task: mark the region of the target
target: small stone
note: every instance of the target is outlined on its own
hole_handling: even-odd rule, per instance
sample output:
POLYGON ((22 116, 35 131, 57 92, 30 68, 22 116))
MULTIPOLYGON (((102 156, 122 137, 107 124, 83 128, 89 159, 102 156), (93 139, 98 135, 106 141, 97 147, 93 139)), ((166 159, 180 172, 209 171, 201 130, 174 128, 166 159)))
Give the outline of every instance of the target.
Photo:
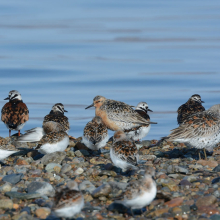
POLYGON ((83 154, 79 151, 81 150, 77 150, 76 152, 75 150, 75 155, 78 157, 83 157, 83 154))
POLYGON ((216 168, 214 167, 218 166, 218 162, 216 161, 212 161, 208 160, 210 161, 203 160, 199 160, 198 162, 197 160, 197 164, 201 164, 203 166, 208 166, 212 168, 216 168))
POLYGON ((219 214, 215 214, 211 216, 210 219, 211 220, 220 220, 220 215, 219 214))
POLYGON ((29 165, 29 163, 25 160, 23 160, 19 158, 16 163, 18 165, 29 165))
POLYGON ((78 170, 75 170, 74 174, 79 175, 83 173, 85 171, 80 167, 78 168, 76 169, 78 170))
POLYGON ((13 207, 13 201, 10 199, 0 199, 0 209, 12 209, 13 207))
POLYGON ((0 187, 0 192, 4 192, 3 193, 11 191, 12 187, 12 184, 8 182, 5 183, 5 184, 0 187))
POLYGON ((50 163, 46 165, 45 170, 48 172, 56 171, 53 169, 56 167, 58 167, 59 171, 61 170, 61 165, 56 163, 50 163))
POLYGON ((196 205, 198 208, 202 206, 209 206, 214 204, 217 200, 215 196, 211 195, 209 196, 203 196, 197 199, 199 200, 196 201, 196 205))
POLYGON ((61 173, 66 173, 70 171, 71 169, 72 171, 72 166, 69 164, 64 164, 61 169, 61 173))
POLYGON ((86 180, 84 181, 79 185, 79 189, 82 191, 88 191, 90 194, 96 189, 94 185, 89 181, 86 180))
POLYGON ((44 155, 41 159, 41 163, 44 165, 46 165, 50 163, 56 163, 60 164, 62 162, 66 155, 66 152, 58 151, 56 152, 44 155))
POLYGON ((20 208, 19 207, 19 205, 17 204, 13 204, 13 208, 16 209, 20 208))
POLYGON ((96 198, 102 196, 107 196, 111 193, 112 189, 110 185, 108 184, 104 184, 100 186, 93 191, 92 196, 96 198))
POLYGON ((187 180, 184 179, 180 181, 179 185, 183 187, 186 187, 188 189, 192 184, 187 180))
POLYGON ((110 204, 107 209, 112 212, 116 212, 115 211, 122 213, 126 213, 128 209, 127 207, 120 203, 115 203, 115 202, 111 204, 110 204))
POLYGON ((172 200, 165 203, 165 205, 167 205, 169 207, 173 207, 181 205, 183 202, 183 198, 174 198, 176 199, 172 199, 172 200))
POLYGON ((11 198, 26 199, 32 199, 41 197, 43 196, 39 193, 22 193, 14 191, 10 191, 12 192, 6 192, 5 195, 11 198))
POLYGON ((213 171, 218 172, 220 172, 220 164, 216 166, 213 170, 213 171))
POLYGON ((103 160, 102 162, 99 158, 92 157, 94 158, 90 159, 90 163, 97 165, 98 164, 105 164, 103 160))
POLYGON ((28 185, 27 189, 28 193, 38 193, 42 195, 42 196, 45 195, 53 197, 55 193, 55 191, 51 184, 46 182, 32 182, 28 185))
POLYGON ((16 183, 20 182, 24 175, 22 173, 20 174, 12 174, 5 176, 2 180, 6 182, 8 182, 12 184, 18 184, 16 183))
POLYGON ((38 208, 35 213, 36 213, 36 216, 41 219, 46 219, 47 217, 51 212, 52 211, 48 208, 38 208))

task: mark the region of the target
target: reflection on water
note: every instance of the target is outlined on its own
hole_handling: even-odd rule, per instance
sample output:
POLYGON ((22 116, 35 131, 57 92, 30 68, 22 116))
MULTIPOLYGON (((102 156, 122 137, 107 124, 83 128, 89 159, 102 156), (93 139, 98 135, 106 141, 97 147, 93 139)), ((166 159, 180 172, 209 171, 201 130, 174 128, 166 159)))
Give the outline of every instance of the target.
MULTIPOLYGON (((30 111, 30 119, 23 130, 42 125, 43 118, 55 103, 62 102, 67 110, 71 126, 70 135, 77 137, 82 135, 83 127, 94 115, 94 107, 85 111, 85 107, 91 104, 93 98, 97 95, 102 95, 108 98, 123 101, 131 105, 135 105, 141 101, 146 101, 154 112, 150 115, 152 121, 157 121, 158 125, 152 125, 150 133, 146 139, 157 139, 168 134, 171 129, 176 127, 177 108, 186 101, 192 94, 199 93, 205 102, 204 106, 208 108, 214 104, 219 103, 219 95, 220 21, 220 2, 216 0, 210 1, 180 1, 168 0, 146 1, 142 0, 138 1, 125 0, 119 1, 104 1, 98 0, 81 2, 68 0, 64 2, 56 0, 49 0, 43 5, 38 1, 11 1, 1 0, 0 6, 0 105, 3 106, 9 91, 15 89, 20 92, 30 111)), ((0 123, 0 136, 7 136, 8 132, 4 124, 0 123)))

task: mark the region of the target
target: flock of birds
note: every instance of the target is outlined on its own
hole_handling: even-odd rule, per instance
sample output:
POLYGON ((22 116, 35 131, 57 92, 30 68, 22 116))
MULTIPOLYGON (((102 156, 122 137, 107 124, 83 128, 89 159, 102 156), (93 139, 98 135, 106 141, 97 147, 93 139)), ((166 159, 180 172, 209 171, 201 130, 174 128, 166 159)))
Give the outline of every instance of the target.
MULTIPOLYGON (((141 102, 133 109, 134 106, 129 105, 123 102, 107 99, 102 96, 97 96, 93 99, 93 103, 85 109, 95 106, 95 117, 85 125, 82 141, 90 150, 99 150, 106 145, 109 139, 108 134, 108 129, 115 131, 110 149, 110 156, 114 165, 120 168, 125 172, 131 169, 138 170, 139 153, 135 141, 140 140, 146 136, 150 130, 151 124, 158 124, 155 122, 151 122, 148 113, 150 110, 146 102, 141 102)), ((9 130, 9 137, 11 134, 11 130, 18 130, 18 142, 38 142, 36 148, 40 153, 45 154, 52 153, 56 151, 64 151, 69 144, 70 137, 67 133, 70 128, 68 119, 64 114, 66 111, 62 103, 56 103, 52 108, 49 114, 45 116, 42 126, 26 131, 25 135, 20 135, 20 131, 29 119, 29 112, 25 103, 23 103, 21 95, 18 91, 12 89, 6 99, 10 101, 4 105, 2 109, 1 119, 9 130)), ((179 107, 177 120, 179 127, 172 130, 170 134, 161 140, 165 140, 183 143, 190 147, 199 149, 204 149, 205 159, 207 159, 206 150, 211 150, 220 142, 220 105, 215 105, 207 110, 203 107, 200 95, 196 94, 191 96, 187 102, 179 107)), ((131 209, 140 209, 152 202, 156 195, 156 184, 153 178, 155 171, 152 167, 146 167, 144 178, 135 182, 129 184, 121 200, 116 202, 121 203, 131 209)), ((83 196, 78 187, 76 181, 70 181, 66 186, 57 191, 55 198, 56 204, 55 211, 58 216, 69 218, 80 212, 84 204, 83 196)), ((6 144, 1 144, 0 151, 0 160, 4 159, 18 150, 11 150, 6 144)))

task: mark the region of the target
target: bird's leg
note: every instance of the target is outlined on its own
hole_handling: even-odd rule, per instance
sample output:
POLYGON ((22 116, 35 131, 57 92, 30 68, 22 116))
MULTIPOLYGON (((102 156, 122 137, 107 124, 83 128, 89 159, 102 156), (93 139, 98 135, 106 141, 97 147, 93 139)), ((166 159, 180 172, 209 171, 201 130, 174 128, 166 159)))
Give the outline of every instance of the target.
POLYGON ((135 217, 132 209, 131 207, 131 211, 132 217, 136 218, 135 217))
POLYGON ((205 157, 205 160, 207 160, 207 157, 205 148, 203 148, 205 157))
POLYGON ((11 135, 11 130, 9 130, 9 138, 11 135))
POLYGON ((20 130, 18 130, 18 136, 20 136, 20 130))
POLYGON ((201 156, 200 151, 199 149, 199 160, 201 160, 201 156))

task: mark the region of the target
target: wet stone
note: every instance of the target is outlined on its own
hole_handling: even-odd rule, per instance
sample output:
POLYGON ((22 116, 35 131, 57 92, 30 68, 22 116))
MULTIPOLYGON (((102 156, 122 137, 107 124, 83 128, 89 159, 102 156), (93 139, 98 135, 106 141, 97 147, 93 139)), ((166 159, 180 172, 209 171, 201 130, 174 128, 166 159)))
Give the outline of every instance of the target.
POLYGON ((95 198, 102 196, 107 196, 111 193, 112 189, 110 185, 108 184, 104 184, 94 190, 92 193, 92 196, 95 198))
POLYGON ((72 166, 69 164, 64 164, 61 169, 61 173, 66 173, 70 171, 71 169, 72 171, 72 166))
POLYGON ((41 159, 41 163, 45 165, 46 165, 50 163, 56 163, 60 164, 64 158, 65 158, 66 154, 65 152, 60 152, 58 151, 56 152, 44 155, 41 159))
POLYGON ((13 207, 13 201, 10 199, 0 199, 0 209, 12 209, 13 207))
POLYGON ((209 196, 203 196, 197 199, 199 200, 196 201, 196 205, 198 208, 202 206, 209 206, 214 204, 217 200, 215 196, 211 195, 209 196))
POLYGON ((89 192, 91 194, 96 188, 91 182, 86 180, 87 181, 83 181, 79 186, 79 189, 83 191, 89 192))
POLYGON ((55 169, 53 168, 58 167, 60 171, 61 167, 61 165, 56 163, 50 163, 46 165, 45 169, 47 172, 51 172, 55 170, 55 169))
POLYGON ((24 175, 22 173, 20 174, 12 174, 5 176, 2 180, 6 182, 8 182, 12 184, 16 184, 16 183, 20 182, 24 175))

